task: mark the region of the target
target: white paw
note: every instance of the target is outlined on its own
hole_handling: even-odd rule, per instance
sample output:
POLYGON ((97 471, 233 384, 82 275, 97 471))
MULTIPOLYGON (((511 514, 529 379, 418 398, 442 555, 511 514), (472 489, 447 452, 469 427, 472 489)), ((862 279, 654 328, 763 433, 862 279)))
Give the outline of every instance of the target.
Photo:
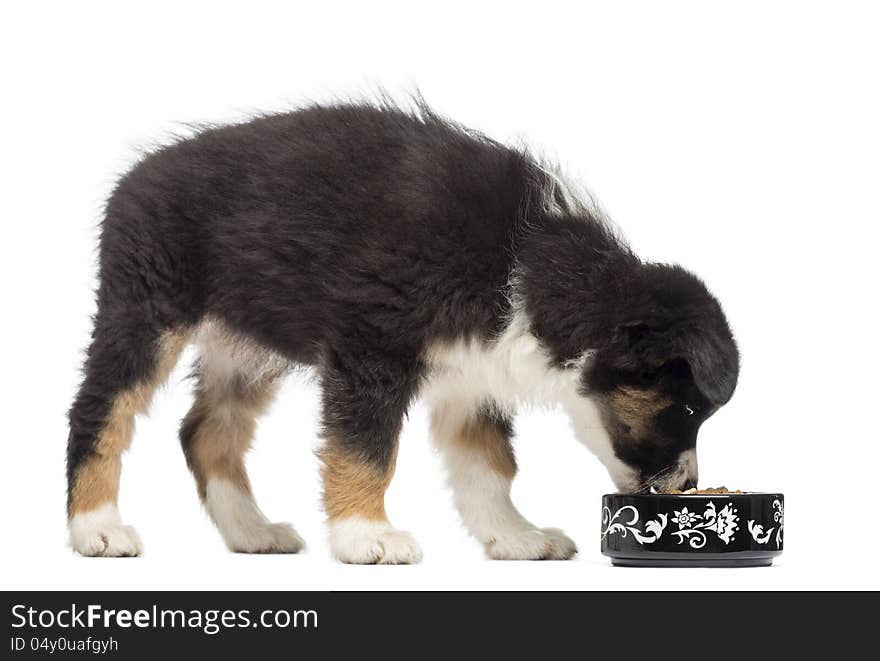
POLYGON ((268 553, 284 554, 297 553, 305 547, 304 541, 289 523, 270 523, 260 510, 250 494, 228 480, 212 479, 207 483, 205 504, 207 511, 216 525, 230 551, 241 553, 268 553))
POLYGON ((75 551, 85 556, 116 557, 126 557, 137 556, 142 553, 142 545, 138 535, 133 527, 122 524, 117 508, 109 503, 93 511, 74 515, 69 522, 70 544, 75 551))
POLYGON ((356 516, 342 520, 331 522, 329 540, 333 555, 340 561, 351 564, 417 564, 422 558, 422 553, 418 544, 411 534, 394 529, 388 522, 370 521, 356 516))
POLYGON ((304 541, 289 523, 268 523, 260 526, 253 526, 248 529, 246 536, 235 536, 236 538, 227 540, 227 545, 232 552, 243 553, 290 554, 301 552, 305 547, 304 541))
POLYGON ((500 560, 567 560, 574 556, 577 552, 576 544, 559 529, 552 528, 540 529, 535 528, 501 533, 484 545, 489 558, 500 560))

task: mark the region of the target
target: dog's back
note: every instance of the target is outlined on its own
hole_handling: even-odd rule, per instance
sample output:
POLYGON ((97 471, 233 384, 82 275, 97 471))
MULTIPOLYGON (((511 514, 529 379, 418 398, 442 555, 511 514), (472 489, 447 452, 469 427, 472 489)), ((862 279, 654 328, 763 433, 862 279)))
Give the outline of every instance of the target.
POLYGON ((520 153, 454 127, 427 112, 419 115, 367 106, 317 107, 205 132, 149 156, 121 181, 109 204, 102 245, 102 280, 118 280, 127 271, 155 273, 155 287, 121 298, 124 306, 143 296, 155 304, 164 295, 170 308, 159 324, 192 323, 209 314, 297 361, 315 363, 319 349, 344 335, 349 343, 358 328, 391 329, 401 350, 418 350, 431 337, 453 337, 470 330, 486 334, 497 328, 503 291, 515 250, 516 228, 534 166, 520 153))

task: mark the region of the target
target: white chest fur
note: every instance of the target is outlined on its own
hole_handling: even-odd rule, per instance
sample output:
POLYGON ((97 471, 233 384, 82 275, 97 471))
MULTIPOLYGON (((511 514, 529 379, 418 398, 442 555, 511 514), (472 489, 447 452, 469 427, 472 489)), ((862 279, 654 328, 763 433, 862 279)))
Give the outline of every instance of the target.
POLYGON ((516 312, 499 338, 489 342, 472 339, 434 345, 427 353, 426 359, 431 370, 422 394, 431 407, 456 408, 465 416, 488 404, 513 415, 522 404, 553 405, 561 404, 571 419, 576 437, 602 461, 619 487, 626 487, 635 480, 634 471, 617 458, 597 405, 580 391, 580 381, 583 369, 590 357, 588 353, 565 367, 552 366, 548 353, 531 333, 528 319, 524 312, 516 312))
POLYGON ((490 403, 512 412, 523 402, 549 403, 560 401, 576 391, 578 370, 553 368, 546 352, 529 330, 528 320, 524 313, 517 312, 499 337, 492 341, 484 341, 474 338, 464 339, 451 343, 439 343, 430 348, 426 356, 430 371, 423 395, 430 403, 455 403, 463 406, 490 403))

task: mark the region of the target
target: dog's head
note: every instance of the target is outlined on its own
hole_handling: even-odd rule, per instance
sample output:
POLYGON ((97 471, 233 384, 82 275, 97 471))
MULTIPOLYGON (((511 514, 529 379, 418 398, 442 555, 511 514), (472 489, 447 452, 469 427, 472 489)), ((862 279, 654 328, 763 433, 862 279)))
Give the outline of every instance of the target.
POLYGON ((648 491, 653 487, 660 491, 695 486, 697 479, 696 443, 699 426, 732 396, 738 378, 739 356, 734 339, 720 305, 699 279, 679 267, 663 265, 646 265, 636 284, 639 293, 628 300, 628 310, 611 331, 606 343, 599 347, 584 367, 581 380, 583 393, 595 403, 612 451, 603 457, 618 488, 624 491, 648 491))

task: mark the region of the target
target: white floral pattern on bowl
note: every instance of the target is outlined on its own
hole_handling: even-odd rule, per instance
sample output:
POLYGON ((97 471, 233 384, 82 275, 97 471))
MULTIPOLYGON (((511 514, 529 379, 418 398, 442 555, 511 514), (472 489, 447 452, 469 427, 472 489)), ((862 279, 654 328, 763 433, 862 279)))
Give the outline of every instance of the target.
POLYGON ((608 507, 603 507, 601 538, 616 534, 626 537, 629 533, 641 544, 650 544, 658 541, 666 529, 668 520, 677 525, 679 530, 670 531, 680 545, 686 541, 691 548, 698 549, 705 547, 707 539, 706 531, 714 532, 724 544, 728 544, 734 539, 734 535, 739 529, 739 515, 731 503, 726 503, 719 512, 713 501, 709 501, 703 513, 691 512, 686 506, 679 510, 673 510, 673 514, 659 513, 656 520, 647 521, 641 531, 637 526, 641 515, 635 506, 629 505, 619 508, 613 515, 608 507))
MULTIPOLYGON (((719 539, 725 544, 729 544, 734 538, 734 534, 739 528, 739 519, 736 509, 729 502, 718 512, 713 501, 709 501, 703 514, 694 514, 689 517, 680 517, 685 523, 679 523, 679 530, 672 533, 677 539, 679 544, 687 540, 689 545, 696 550, 705 546, 707 539, 705 530, 715 532, 719 539)), ((687 513, 687 508, 683 508, 682 514, 687 513)))
POLYGON ((689 512, 687 507, 683 507, 681 511, 674 511, 673 522, 677 523, 680 529, 689 527, 698 520, 702 518, 699 514, 689 512))
POLYGON ((609 535, 618 534, 625 538, 629 532, 640 544, 653 543, 659 539, 667 525, 668 515, 659 513, 657 520, 646 521, 644 528, 645 534, 636 527, 640 514, 634 506, 628 505, 618 509, 613 515, 608 507, 603 507, 602 522, 602 539, 609 535))
POLYGON ((773 500, 773 520, 777 525, 771 527, 765 531, 762 525, 753 520, 749 520, 748 524, 748 528, 753 540, 759 544, 767 544, 773 536, 774 531, 776 531, 775 540, 777 549, 781 548, 783 540, 784 518, 784 505, 779 499, 773 500))

